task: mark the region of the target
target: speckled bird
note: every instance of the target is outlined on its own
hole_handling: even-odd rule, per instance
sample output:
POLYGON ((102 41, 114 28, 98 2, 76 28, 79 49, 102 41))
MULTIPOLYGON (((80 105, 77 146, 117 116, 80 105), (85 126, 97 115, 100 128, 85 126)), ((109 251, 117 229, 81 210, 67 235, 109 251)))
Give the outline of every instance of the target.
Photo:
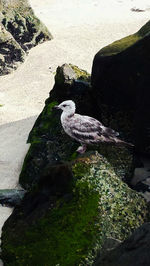
POLYGON ((112 129, 104 126, 102 123, 94 118, 88 116, 82 115, 75 113, 76 108, 75 103, 71 100, 67 100, 56 106, 53 108, 60 109, 63 111, 61 115, 61 123, 64 130, 68 135, 77 141, 82 145, 78 147, 77 152, 81 153, 81 154, 85 152, 87 148, 87 144, 91 144, 91 145, 95 144, 104 143, 110 143, 119 145, 123 145, 134 146, 134 145, 121 140, 118 137, 119 133, 112 129))

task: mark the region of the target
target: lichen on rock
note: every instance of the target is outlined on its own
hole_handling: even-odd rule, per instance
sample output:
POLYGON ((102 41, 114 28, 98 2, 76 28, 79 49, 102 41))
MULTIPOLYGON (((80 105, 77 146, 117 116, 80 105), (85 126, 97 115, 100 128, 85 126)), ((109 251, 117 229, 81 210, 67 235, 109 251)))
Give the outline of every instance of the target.
POLYGON ((92 265, 97 252, 102 247, 105 240, 109 237, 113 237, 122 240, 147 219, 147 207, 143 198, 135 192, 128 188, 115 173, 107 159, 95 152, 89 152, 73 161, 68 166, 68 170, 66 166, 64 176, 61 176, 62 166, 54 166, 58 170, 57 175, 53 168, 49 172, 49 183, 44 183, 42 179, 37 189, 36 187, 35 197, 33 193, 24 202, 21 209, 15 210, 14 215, 8 220, 3 229, 2 240, 2 257, 5 263, 13 265, 38 265, 39 260, 42 264, 67 266, 80 265, 92 265), (67 188, 60 192, 58 189, 60 183, 56 183, 56 177, 60 181, 59 174, 64 185, 65 179, 70 176, 66 183, 67 188), (56 185, 55 190, 51 190, 52 186, 52 176, 55 172, 54 181, 56 185), (47 188, 47 198, 43 198, 42 196, 47 188), (12 229, 10 225, 15 222, 12 229), (50 185, 48 195, 48 184, 50 185))
POLYGON ((11 1, 3 1, 3 7, 2 12, 3 16, 2 23, 6 29, 6 30, 10 32, 14 38, 24 50, 26 50, 34 46, 39 43, 52 38, 51 34, 48 31, 48 30, 40 20, 35 16, 33 11, 26 0, 19 1, 15 0, 11 1))
POLYGON ((0 75, 7 74, 11 72, 12 70, 17 68, 19 63, 24 61, 25 55, 25 53, 18 43, 17 43, 13 37, 9 32, 5 30, 4 26, 0 23, 0 63, 0 75))

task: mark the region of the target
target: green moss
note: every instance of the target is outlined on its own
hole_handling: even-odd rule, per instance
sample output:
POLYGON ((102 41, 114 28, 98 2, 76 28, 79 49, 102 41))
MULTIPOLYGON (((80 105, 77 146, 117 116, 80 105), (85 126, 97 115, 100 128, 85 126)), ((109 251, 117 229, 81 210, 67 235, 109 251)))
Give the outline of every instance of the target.
POLYGON ((45 135, 43 134, 49 130, 47 129, 51 130, 53 127, 54 131, 57 127, 58 122, 57 119, 53 113, 53 107, 58 104, 56 101, 54 102, 52 102, 46 105, 45 105, 44 109, 41 114, 36 121, 35 125, 34 125, 32 130, 30 134, 29 135, 28 142, 33 143, 38 142, 42 141, 41 140, 40 136, 43 135, 45 135), (38 121, 42 119, 42 122, 39 127, 35 126, 40 122, 38 121))
POLYGON ((113 237, 122 240, 126 238, 130 233, 147 219, 147 207, 144 199, 139 195, 133 191, 124 183, 119 178, 110 164, 105 157, 101 156, 97 153, 88 153, 83 156, 75 160, 71 165, 73 176, 72 197, 67 199, 61 198, 55 203, 52 210, 49 206, 44 215, 29 226, 27 220, 20 217, 19 221, 15 223, 13 228, 8 227, 3 234, 3 258, 7 265, 15 266, 36 265, 47 265, 51 266, 58 265, 64 266, 85 265, 92 265, 98 249, 102 248, 104 240, 108 237, 113 237))
POLYGON ((28 140, 31 144, 28 152, 25 158, 22 169, 19 179, 20 184, 26 189, 35 184, 44 170, 47 164, 53 164, 64 161, 69 161, 74 159, 77 157, 77 153, 75 151, 77 148, 78 144, 73 141, 62 129, 60 122, 60 113, 53 111, 53 107, 59 103, 55 102, 51 102, 46 105, 43 111, 38 118, 35 123, 32 130, 29 135, 28 140))
POLYGON ((121 52, 122 51, 126 49, 132 45, 141 38, 140 37, 138 34, 132 34, 134 35, 130 35, 126 37, 116 41, 109 45, 105 47, 100 50, 100 55, 105 56, 114 55, 121 52))
POLYGON ((79 67, 71 64, 69 64, 76 74, 78 80, 81 80, 86 82, 90 82, 90 78, 91 78, 90 74, 86 71, 79 68, 77 68, 79 67))
POLYGON ((26 189, 29 189, 30 183, 32 183, 35 178, 36 180, 37 173, 40 173, 41 169, 42 171, 47 162, 43 160, 42 155, 41 157, 41 152, 42 150, 42 154, 45 149, 45 142, 47 141, 47 137, 45 141, 45 138, 47 133, 51 134, 55 134, 55 130, 57 131, 58 126, 58 122, 57 118, 53 115, 52 114, 52 110, 55 105, 57 105, 57 102, 52 102, 45 106, 45 107, 43 111, 39 117, 36 121, 30 134, 29 135, 28 140, 31 144, 31 145, 26 156, 25 157, 21 172, 19 179, 19 181, 24 188, 24 185, 26 189), (42 118, 42 122, 39 127, 36 126, 41 118, 42 118), (38 158, 36 154, 39 149, 40 156, 38 158), (26 166, 29 165, 29 167, 26 166))
MULTIPOLYGON (((116 174, 113 167, 111 165, 103 156, 99 156, 96 152, 96 155, 92 155, 86 159, 79 159, 73 167, 74 177, 78 177, 76 186, 80 188, 85 185, 85 179, 87 182, 87 187, 99 193, 99 210, 101 214, 100 223, 103 229, 101 234, 105 233, 110 236, 118 238, 121 240, 131 232, 134 228, 135 224, 138 226, 144 221, 142 212, 143 205, 147 213, 144 199, 135 192, 128 188, 128 186, 120 180, 120 178, 116 174), (93 164, 91 166, 91 160, 93 164), (132 202, 133 204, 129 204, 132 202), (137 205, 139 201, 139 205, 137 205)), ((124 167, 124 165, 121 166, 124 167)))
MULTIPOLYGON (((15 259, 14 266, 17 262, 19 265, 42 265, 55 265, 70 266, 80 262, 83 257, 85 256, 86 250, 90 249, 91 244, 91 240, 96 233, 96 227, 94 230, 95 217, 97 213, 97 205, 95 204, 98 200, 96 195, 92 195, 89 199, 83 199, 79 206, 75 200, 68 204, 64 203, 61 209, 59 206, 48 215, 40 220, 37 224, 29 229, 23 236, 23 243, 19 247, 17 242, 14 243, 15 253, 15 259), (42 231, 42 235, 39 234, 39 231, 42 231), (25 251, 25 247, 28 246, 28 247, 25 251)), ((10 264, 13 265, 13 259, 10 264)), ((11 255, 11 259, 14 257, 11 255)))
POLYGON ((116 54, 121 52, 131 46, 139 40, 145 36, 150 32, 150 21, 148 21, 137 33, 133 34, 121 39, 116 41, 109 45, 105 47, 100 50, 100 55, 105 56, 115 55, 116 54))

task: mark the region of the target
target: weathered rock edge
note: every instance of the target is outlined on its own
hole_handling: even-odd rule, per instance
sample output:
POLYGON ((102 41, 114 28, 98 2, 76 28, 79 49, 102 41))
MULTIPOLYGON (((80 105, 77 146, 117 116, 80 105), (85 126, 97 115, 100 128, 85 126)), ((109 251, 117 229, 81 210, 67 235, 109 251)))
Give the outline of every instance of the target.
POLYGON ((149 136, 150 120, 150 110, 149 106, 150 90, 149 91, 150 77, 150 21, 148 21, 138 32, 134 34, 113 43, 99 51, 94 58, 91 78, 93 90, 93 96, 98 107, 98 111, 102 113, 102 121, 105 121, 110 124, 110 127, 116 127, 119 132, 135 144, 137 153, 138 152, 150 155, 150 140, 149 136))

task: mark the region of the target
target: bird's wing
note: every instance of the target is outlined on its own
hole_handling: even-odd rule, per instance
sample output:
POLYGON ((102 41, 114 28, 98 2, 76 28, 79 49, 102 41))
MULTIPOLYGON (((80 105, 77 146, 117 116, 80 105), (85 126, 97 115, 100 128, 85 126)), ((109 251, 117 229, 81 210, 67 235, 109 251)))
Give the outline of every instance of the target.
POLYGON ((100 122, 94 118, 87 116, 83 116, 76 114, 75 114, 73 119, 72 128, 73 131, 77 131, 76 130, 81 132, 81 133, 98 132, 102 132, 102 130, 103 126, 101 122, 100 122))
POLYGON ((111 137, 115 137, 119 135, 118 132, 116 132, 113 130, 104 126, 103 125, 103 124, 94 118, 87 116, 83 116, 76 114, 75 114, 73 118, 70 126, 73 137, 83 142, 94 142, 100 138, 102 136, 107 139, 111 137))
POLYGON ((72 126, 72 130, 77 130, 84 133, 93 132, 97 132, 97 133, 109 136, 115 137, 119 135, 119 133, 112 129, 104 126, 101 122, 94 118, 87 116, 82 116, 77 114, 75 115, 74 116, 74 122, 72 126))
POLYGON ((87 116, 83 116, 76 114, 72 117, 72 118, 70 122, 71 136, 77 140, 78 141, 82 143, 89 143, 89 144, 94 141, 97 137, 98 133, 102 132, 101 126, 103 125, 97 120, 93 118, 87 116))

